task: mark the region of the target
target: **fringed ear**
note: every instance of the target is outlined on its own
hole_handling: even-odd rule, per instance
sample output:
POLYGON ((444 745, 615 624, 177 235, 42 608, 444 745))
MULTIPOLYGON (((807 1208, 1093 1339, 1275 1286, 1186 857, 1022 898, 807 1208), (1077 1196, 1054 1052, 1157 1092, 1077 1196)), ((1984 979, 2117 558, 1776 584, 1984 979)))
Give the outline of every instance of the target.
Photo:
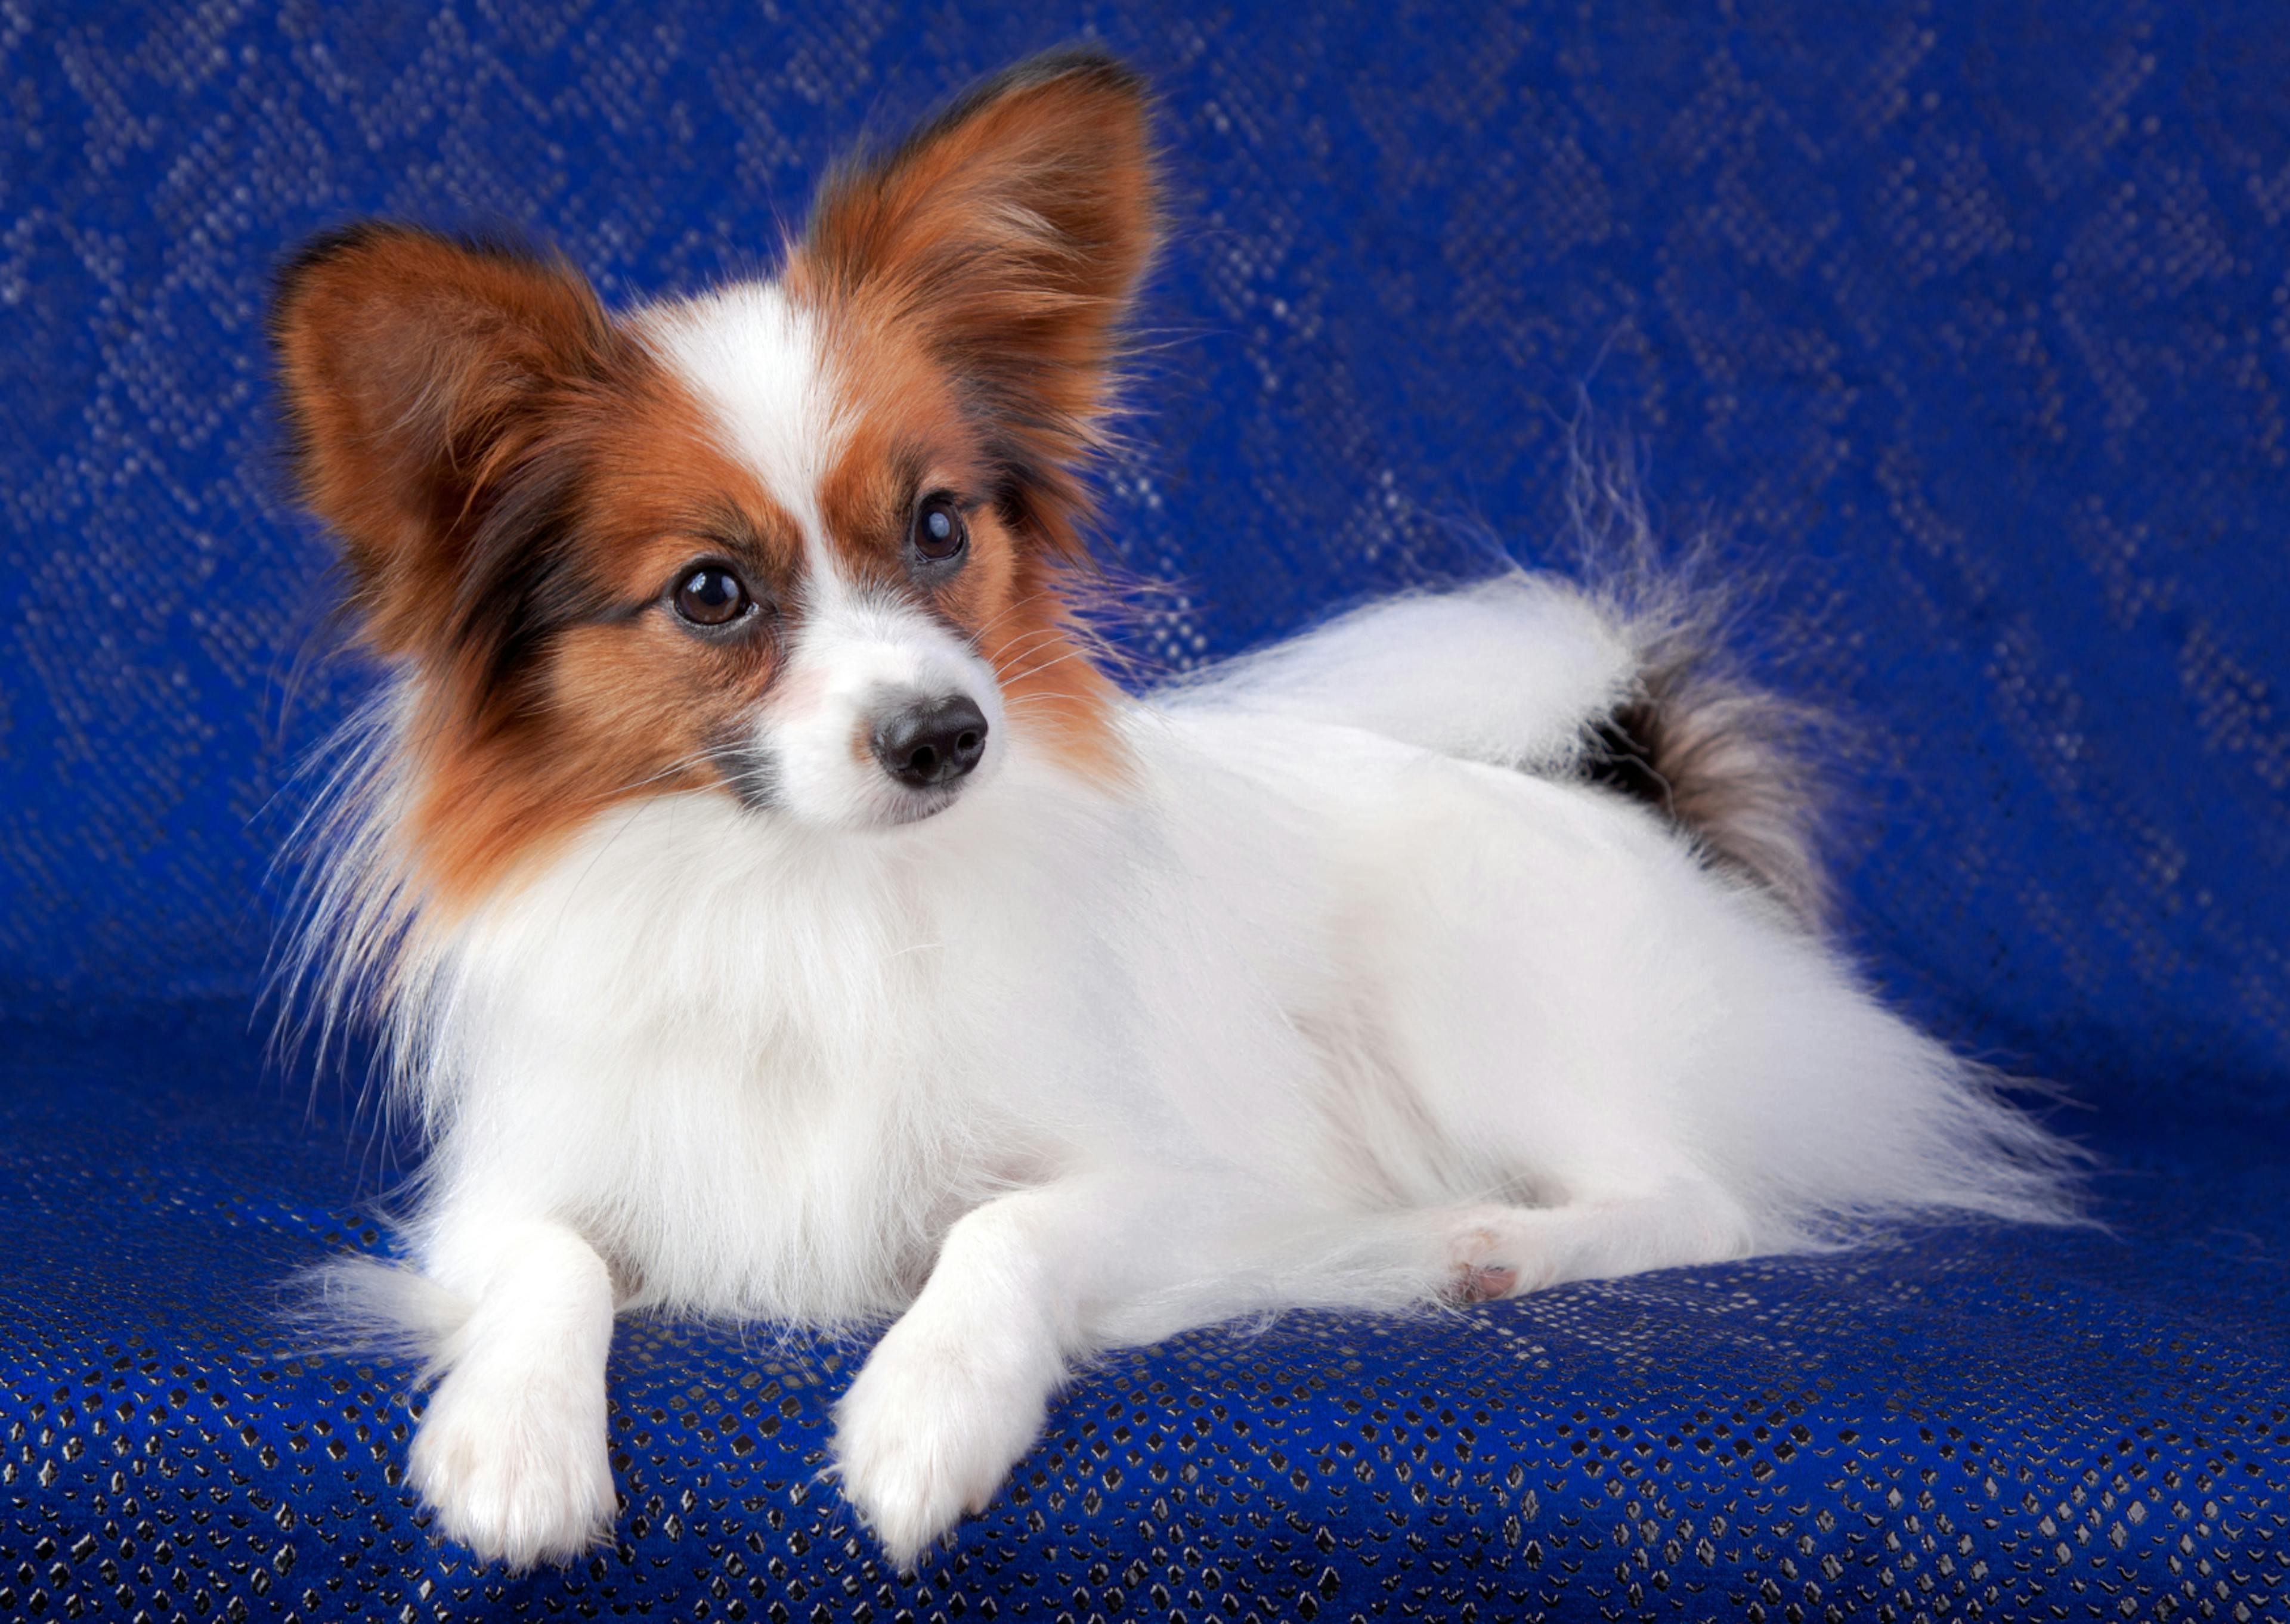
POLYGON ((405 228, 367 224, 314 242, 281 274, 273 311, 273 340, 302 499, 341 536, 370 636, 383 653, 406 652, 461 591, 468 540, 482 522, 490 496, 534 449, 551 406, 603 377, 612 364, 616 336, 591 288, 571 267, 507 250, 466 244, 405 228))
POLYGON ((1158 188, 1141 80, 1110 58, 1090 50, 1043 55, 986 83, 889 153, 838 173, 825 186, 790 269, 830 308, 902 325, 958 381, 960 396, 1005 471, 1017 516, 1057 547, 1071 549, 1083 493, 1077 475, 1101 439, 1111 397, 1121 328, 1159 236, 1158 188))

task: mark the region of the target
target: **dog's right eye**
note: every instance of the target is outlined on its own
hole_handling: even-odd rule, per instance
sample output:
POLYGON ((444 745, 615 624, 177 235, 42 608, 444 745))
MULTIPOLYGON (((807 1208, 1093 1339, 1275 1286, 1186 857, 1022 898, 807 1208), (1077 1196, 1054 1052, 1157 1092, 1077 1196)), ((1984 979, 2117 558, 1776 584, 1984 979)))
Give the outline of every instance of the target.
POLYGON ((735 574, 718 564, 701 565, 685 574, 672 596, 677 613, 694 625, 711 628, 725 626, 747 612, 753 605, 745 588, 735 574))

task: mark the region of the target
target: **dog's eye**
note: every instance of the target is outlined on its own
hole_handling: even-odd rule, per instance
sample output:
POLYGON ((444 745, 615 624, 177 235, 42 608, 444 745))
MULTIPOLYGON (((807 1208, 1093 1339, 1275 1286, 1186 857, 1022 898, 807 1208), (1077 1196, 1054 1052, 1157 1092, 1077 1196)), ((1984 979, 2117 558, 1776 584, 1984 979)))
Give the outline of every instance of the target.
POLYGON ((733 621, 750 608, 750 598, 740 580, 728 570, 717 564, 698 566, 685 575, 676 588, 673 600, 677 612, 686 620, 703 627, 719 627, 733 621))
POLYGON ((947 492, 934 492, 925 497, 917 506, 913 526, 913 544, 917 554, 925 560, 939 564, 957 557, 966 547, 967 527, 955 499, 947 492))

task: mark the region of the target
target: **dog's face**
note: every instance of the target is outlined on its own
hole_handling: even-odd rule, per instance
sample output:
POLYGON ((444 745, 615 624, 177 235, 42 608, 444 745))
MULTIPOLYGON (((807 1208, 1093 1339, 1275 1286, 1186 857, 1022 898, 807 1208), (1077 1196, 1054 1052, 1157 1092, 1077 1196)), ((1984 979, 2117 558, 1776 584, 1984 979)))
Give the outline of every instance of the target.
POLYGON ((1157 212, 1141 94, 1132 77, 1101 58, 1065 57, 988 85, 888 155, 834 179, 778 276, 615 317, 568 266, 393 227, 364 227, 315 244, 283 279, 275 329, 304 497, 341 537, 366 637, 409 673, 415 796, 407 834, 436 892, 469 894, 605 807, 634 796, 712 790, 766 816, 836 830, 884 830, 930 818, 989 776, 1016 738, 1101 772, 1113 765, 1105 683, 1077 644, 1060 573, 1081 561, 1085 462, 1096 446, 1119 325, 1152 249, 1157 212))

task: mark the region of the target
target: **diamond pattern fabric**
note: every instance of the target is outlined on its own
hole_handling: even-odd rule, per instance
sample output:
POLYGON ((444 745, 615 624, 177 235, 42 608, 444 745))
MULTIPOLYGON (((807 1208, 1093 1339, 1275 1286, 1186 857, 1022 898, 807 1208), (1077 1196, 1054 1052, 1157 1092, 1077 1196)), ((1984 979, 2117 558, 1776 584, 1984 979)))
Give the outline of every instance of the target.
POLYGON ((626 6, 0 5, 0 1618, 452 1619, 2262 1619, 2290 1616, 2290 32, 2263 3, 1456 6, 626 6), (264 1060, 255 1000, 283 887, 271 857, 310 790, 297 767, 372 682, 333 652, 328 546, 284 498, 261 338, 267 276, 309 233, 374 213, 554 243, 623 304, 766 263, 829 159, 1023 53, 1081 36, 1124 52, 1160 87, 1178 228, 1149 301, 1138 422, 1108 480, 1102 552, 1152 591, 1127 636, 1146 662, 1181 670, 1394 587, 1564 556, 1567 458, 1584 442, 1637 467, 1661 524, 1749 582, 1762 668, 1848 724, 1838 852, 1852 943, 1892 998, 1960 1045, 2064 1091, 2055 1120, 2101 1151, 2100 1231, 1936 1228, 1866 1252, 1657 1275, 1408 1321, 1307 1314, 1110 1356, 1078 1376, 1007 1494, 918 1575, 888 1572, 821 1473, 829 1408, 863 1349, 772 1327, 624 1324, 613 1370, 617 1540, 575 1566, 509 1578, 432 1540, 399 1472, 418 1399, 402 1367, 300 1353, 276 1318, 278 1281, 330 1250, 380 1244, 375 1208, 408 1156, 339 1080, 264 1060))

